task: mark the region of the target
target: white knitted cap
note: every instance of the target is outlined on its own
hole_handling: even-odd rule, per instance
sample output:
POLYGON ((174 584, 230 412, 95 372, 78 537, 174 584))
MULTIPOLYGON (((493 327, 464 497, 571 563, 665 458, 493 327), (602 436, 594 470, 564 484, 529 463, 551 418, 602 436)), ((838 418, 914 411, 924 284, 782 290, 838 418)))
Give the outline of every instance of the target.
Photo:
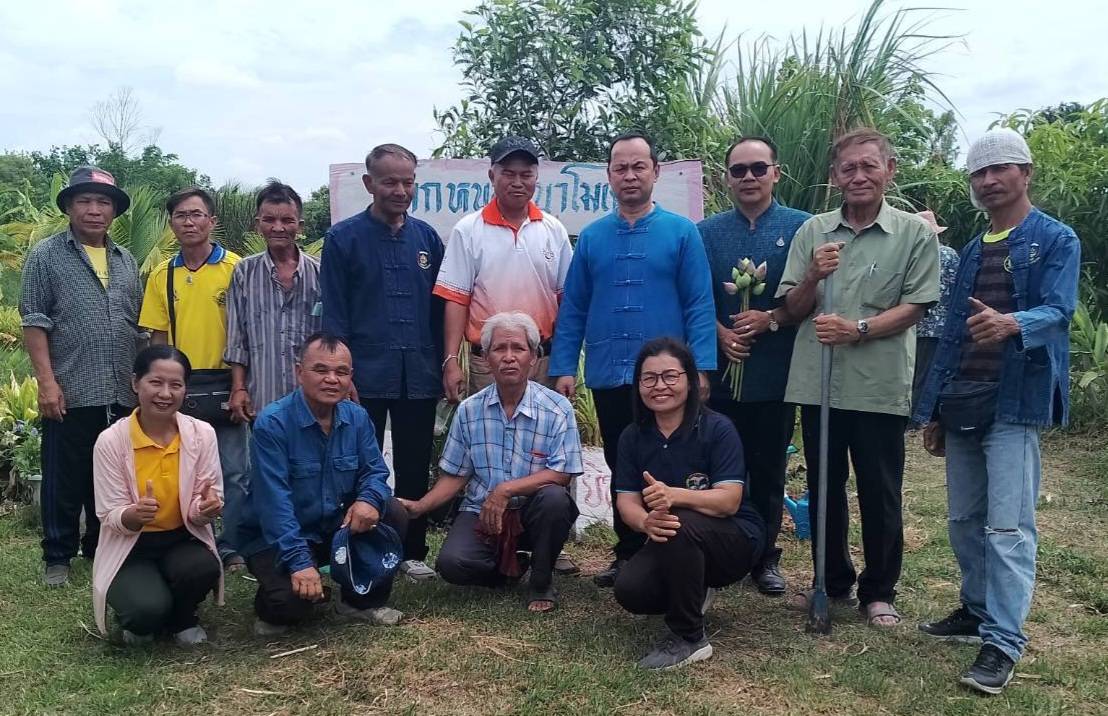
POLYGON ((1027 142, 1021 134, 1011 128, 997 128, 988 131, 970 146, 967 155, 967 170, 972 174, 986 167, 1001 164, 1032 164, 1032 157, 1027 142))

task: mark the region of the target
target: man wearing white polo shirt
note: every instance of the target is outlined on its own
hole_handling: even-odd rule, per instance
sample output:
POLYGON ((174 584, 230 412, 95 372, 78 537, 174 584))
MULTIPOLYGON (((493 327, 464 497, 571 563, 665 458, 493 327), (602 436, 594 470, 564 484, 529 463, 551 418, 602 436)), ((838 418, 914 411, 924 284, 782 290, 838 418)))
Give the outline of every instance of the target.
POLYGON ((538 179, 539 150, 529 139, 508 136, 494 145, 490 152, 491 165, 489 175, 495 198, 482 209, 462 218, 451 232, 433 293, 446 299, 443 366, 444 390, 449 401, 457 403, 465 388, 458 356, 463 338, 470 343, 470 373, 467 393, 471 395, 493 382, 479 339, 484 321, 501 312, 520 311, 530 316, 540 329, 540 358, 531 370, 530 378, 546 384, 549 347, 572 253, 567 230, 556 218, 541 211, 532 200, 538 179))

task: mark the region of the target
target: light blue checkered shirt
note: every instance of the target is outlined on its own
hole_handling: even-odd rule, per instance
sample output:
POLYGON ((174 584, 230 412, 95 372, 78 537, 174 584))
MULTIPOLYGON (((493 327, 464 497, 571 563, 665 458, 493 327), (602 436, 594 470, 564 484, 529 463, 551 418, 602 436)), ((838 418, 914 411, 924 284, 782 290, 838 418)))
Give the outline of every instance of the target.
POLYGON ((505 416, 495 383, 463 401, 454 416, 439 464, 442 473, 468 478, 461 511, 479 512, 488 494, 503 482, 526 477, 546 468, 575 476, 583 472, 580 442, 573 407, 565 397, 534 382, 530 382, 511 420, 505 416))

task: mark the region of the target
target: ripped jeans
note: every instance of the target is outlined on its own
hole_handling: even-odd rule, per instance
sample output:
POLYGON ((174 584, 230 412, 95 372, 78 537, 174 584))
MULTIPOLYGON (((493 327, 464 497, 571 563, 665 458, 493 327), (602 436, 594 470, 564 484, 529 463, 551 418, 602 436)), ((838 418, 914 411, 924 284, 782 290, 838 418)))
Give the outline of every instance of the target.
POLYGON ((961 602, 974 615, 983 620, 978 630, 983 642, 994 645, 1015 661, 1019 660, 1028 640, 1021 627, 1029 613, 1035 581, 1037 538, 1035 515, 1040 479, 1040 427, 996 421, 982 437, 946 433, 949 539, 962 573, 961 602))

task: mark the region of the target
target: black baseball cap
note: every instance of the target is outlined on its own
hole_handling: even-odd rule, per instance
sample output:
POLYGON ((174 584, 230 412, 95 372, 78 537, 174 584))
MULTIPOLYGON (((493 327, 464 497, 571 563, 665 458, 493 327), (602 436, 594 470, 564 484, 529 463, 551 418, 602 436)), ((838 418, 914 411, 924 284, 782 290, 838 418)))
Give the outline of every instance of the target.
POLYGON ((540 151, 532 141, 526 138, 518 136, 510 136, 502 139, 495 144, 490 150, 489 154, 492 164, 499 163, 514 153, 521 152, 526 154, 537 164, 540 158, 540 151))

